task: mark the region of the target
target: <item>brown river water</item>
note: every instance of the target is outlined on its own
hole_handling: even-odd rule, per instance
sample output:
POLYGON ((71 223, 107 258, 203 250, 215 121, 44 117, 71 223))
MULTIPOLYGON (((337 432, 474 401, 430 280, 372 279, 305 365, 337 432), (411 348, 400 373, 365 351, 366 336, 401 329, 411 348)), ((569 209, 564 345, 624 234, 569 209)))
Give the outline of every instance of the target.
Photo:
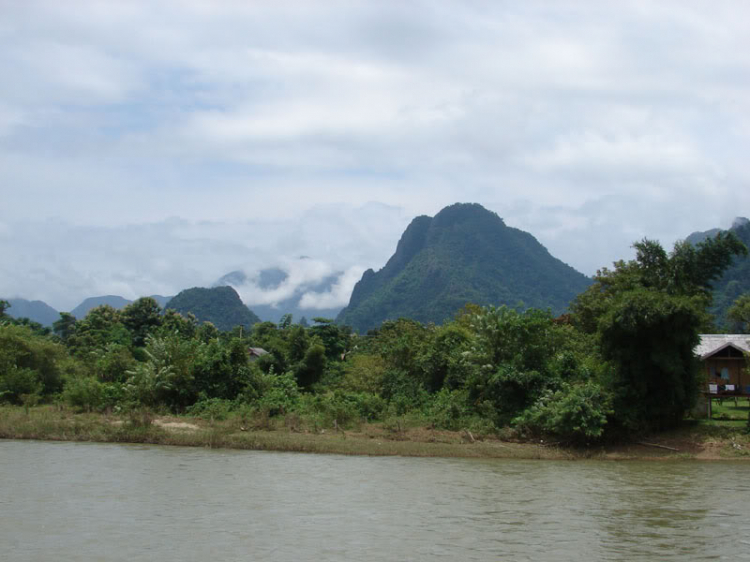
POLYGON ((104 444, 0 441, 0 561, 272 561, 541 560, 750 560, 750 462, 665 462, 535 461, 343 456, 104 444))

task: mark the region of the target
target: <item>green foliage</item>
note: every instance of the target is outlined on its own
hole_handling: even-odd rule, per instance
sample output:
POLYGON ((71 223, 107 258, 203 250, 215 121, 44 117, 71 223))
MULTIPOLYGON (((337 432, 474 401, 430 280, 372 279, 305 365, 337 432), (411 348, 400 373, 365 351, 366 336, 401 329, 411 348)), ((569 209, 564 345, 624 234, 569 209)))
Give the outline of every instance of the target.
POLYGON ((560 389, 555 391, 548 390, 536 403, 513 422, 516 426, 535 433, 551 434, 570 442, 587 443, 602 438, 609 418, 614 412, 611 398, 597 382, 589 381, 573 385, 564 382, 560 389))
POLYGON ((735 300, 732 306, 728 311, 727 315, 729 319, 736 323, 744 333, 750 333, 750 293, 746 293, 735 300))
POLYGON ((430 345, 425 346, 418 360, 423 378, 423 383, 426 389, 431 392, 437 392, 445 385, 454 390, 463 387, 470 372, 466 359, 471 349, 472 335, 468 330, 458 325, 451 323, 436 329, 430 345))
POLYGON ((75 333, 76 319, 71 313, 61 312, 58 320, 53 323, 53 332, 60 337, 63 342, 66 342, 75 333))
POLYGON ((94 366, 95 372, 99 380, 105 382, 124 382, 127 377, 127 372, 134 367, 135 360, 128 347, 121 344, 111 343, 102 350, 95 351, 96 359, 94 366))
POLYGON ((62 399, 72 407, 91 412, 99 410, 103 408, 105 404, 105 393, 106 385, 91 377, 80 377, 69 380, 66 384, 62 399))
POLYGON ((673 296, 641 289, 622 293, 600 320, 600 339, 603 357, 613 365, 608 382, 614 397, 615 418, 621 426, 628 430, 636 431, 674 427, 694 405, 698 388, 698 364, 693 352, 699 341, 698 331, 702 318, 702 300, 698 297, 673 296))
POLYGON ((49 395, 59 392, 62 387, 62 379, 59 362, 65 355, 64 350, 61 346, 33 333, 28 327, 11 325, 0 325, 0 391, 8 400, 19 402, 21 394, 34 394, 49 395))
POLYGON ((84 319, 76 322, 74 331, 66 340, 66 344, 75 356, 84 357, 95 351, 105 349, 108 344, 117 344, 131 346, 131 336, 127 329, 122 323, 119 311, 107 305, 104 305, 91 309, 84 319))
POLYGON ((307 350, 303 358, 294 368, 295 376, 300 387, 304 389, 308 389, 322 377, 326 367, 326 358, 325 347, 321 344, 313 344, 307 350))
POLYGON ((292 373, 278 374, 280 375, 270 374, 262 376, 262 395, 257 404, 259 409, 267 411, 270 416, 275 416, 287 413, 295 410, 300 401, 301 394, 295 378, 292 373))
POLYGON ((35 396, 41 394, 43 388, 37 372, 31 369, 13 365, 5 369, 0 377, 0 399, 15 404, 22 404, 25 396, 35 396))
POLYGON ((372 354, 356 354, 347 358, 344 370, 344 375, 341 385, 343 389, 350 392, 378 394, 382 391, 383 380, 386 368, 386 362, 380 355, 372 354))
POLYGON ((157 302, 152 297, 143 297, 126 306, 121 312, 121 320, 125 327, 129 330, 132 340, 134 346, 141 346, 145 345, 146 339, 149 334, 154 333, 161 324, 161 308, 157 302))
POLYGON ((575 324, 597 338, 603 358, 610 363, 609 373, 602 379, 606 390, 613 398, 614 413, 613 418, 619 428, 629 431, 644 431, 675 426, 693 405, 698 391, 697 365, 693 352, 699 340, 698 332, 707 325, 706 307, 711 301, 710 286, 732 262, 734 256, 746 254, 747 249, 732 233, 705 240, 696 246, 679 242, 668 256, 657 242, 646 240, 636 243, 636 260, 616 262, 614 270, 603 270, 598 273, 592 286, 576 300, 572 307, 575 324))
POLYGON ((430 404, 428 417, 436 428, 451 430, 457 430, 462 429, 466 424, 466 418, 470 415, 471 411, 468 393, 466 390, 449 390, 443 387, 433 398, 430 404))
POLYGON ((189 415, 209 420, 224 420, 228 418, 236 408, 237 404, 233 401, 214 397, 215 398, 205 398, 196 402, 191 406, 186 409, 186 413, 189 415))
POLYGON ((335 391, 316 395, 305 395, 300 406, 300 412, 304 415, 312 416, 322 425, 328 427, 335 425, 342 428, 351 426, 351 424, 365 420, 379 418, 385 410, 386 404, 381 398, 369 394, 359 393, 348 393, 340 391, 335 391))

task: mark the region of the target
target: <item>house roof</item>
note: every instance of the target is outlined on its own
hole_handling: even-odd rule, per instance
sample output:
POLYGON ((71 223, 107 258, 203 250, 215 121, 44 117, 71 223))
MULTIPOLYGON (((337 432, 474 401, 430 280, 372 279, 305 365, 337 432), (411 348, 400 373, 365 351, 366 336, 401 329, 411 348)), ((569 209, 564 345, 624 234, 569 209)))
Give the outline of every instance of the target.
POLYGON ((750 335, 746 334, 700 334, 701 340, 695 351, 700 358, 704 359, 730 346, 746 353, 750 353, 750 335))
POLYGON ((251 347, 247 349, 251 355, 261 356, 269 353, 269 352, 262 348, 255 347, 251 347))

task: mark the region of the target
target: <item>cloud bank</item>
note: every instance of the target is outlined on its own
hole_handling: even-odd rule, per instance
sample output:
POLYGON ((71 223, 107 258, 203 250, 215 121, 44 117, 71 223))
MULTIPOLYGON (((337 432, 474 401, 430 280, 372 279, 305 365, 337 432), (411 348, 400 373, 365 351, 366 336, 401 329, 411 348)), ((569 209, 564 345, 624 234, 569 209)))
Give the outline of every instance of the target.
POLYGON ((92 294, 171 293, 190 285, 209 284, 231 269, 254 271, 308 255, 329 270, 346 272, 335 294, 305 297, 309 303, 341 302, 357 270, 382 267, 409 220, 458 201, 478 202, 537 237, 552 253, 585 273, 630 255, 630 243, 647 235, 669 244, 693 231, 729 225, 735 215, 749 215, 750 76, 750 4, 740 0, 715 3, 694 1, 550 2, 252 2, 178 0, 120 2, 31 0, 4 4, 0 11, 0 251, 0 294, 41 299, 63 309, 92 294))

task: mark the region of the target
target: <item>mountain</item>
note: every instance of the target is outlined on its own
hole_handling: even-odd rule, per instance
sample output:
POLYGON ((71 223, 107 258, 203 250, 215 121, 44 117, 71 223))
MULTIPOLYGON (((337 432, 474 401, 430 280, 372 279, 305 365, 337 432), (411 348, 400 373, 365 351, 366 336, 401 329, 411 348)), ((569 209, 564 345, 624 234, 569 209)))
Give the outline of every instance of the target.
MULTIPOLYGON (((292 314, 294 320, 298 321, 305 316, 308 320, 315 317, 335 318, 343 307, 338 307, 317 309, 305 308, 301 306, 303 297, 307 293, 328 293, 339 280, 343 273, 339 272, 314 281, 303 282, 290 289, 290 295, 272 304, 262 304, 250 302, 253 312, 264 321, 270 321, 276 323, 286 314, 292 314)), ((289 278, 289 273, 278 267, 273 267, 258 271, 256 275, 249 275, 239 270, 233 271, 221 277, 213 286, 230 286, 241 291, 246 287, 265 292, 277 291, 289 278)), ((310 259, 302 256, 300 260, 310 259)))
POLYGON ((118 310, 123 308, 133 302, 120 296, 112 295, 104 295, 106 296, 89 297, 71 311, 71 314, 79 320, 85 318, 89 311, 97 306, 108 305, 118 310))
POLYGON ((150 297, 154 299, 159 305, 162 309, 166 308, 166 306, 170 301, 173 297, 171 296, 154 295, 150 295, 150 297))
POLYGON ((228 331, 238 325, 249 327, 261 320, 243 304, 238 294, 232 287, 225 286, 210 288, 193 288, 182 291, 170 300, 168 308, 173 309, 183 315, 192 312, 200 322, 212 322, 219 330, 228 331))
POLYGON ((8 299, 2 299, 8 301, 11 306, 7 309, 6 314, 14 318, 27 318, 44 326, 51 327, 53 323, 59 319, 59 312, 42 301, 31 301, 20 298, 12 298, 8 299))
POLYGON ((414 219, 402 236, 395 253, 380 271, 367 270, 354 288, 349 305, 337 316, 337 322, 349 325, 361 332, 379 326, 384 320, 406 317, 420 321, 440 323, 450 318, 467 303, 482 305, 517 305, 520 301, 525 307, 551 308, 554 314, 563 312, 573 298, 588 287, 592 280, 552 256, 530 233, 506 226, 499 216, 477 204, 454 204, 440 211, 435 217, 421 216, 414 219))
MULTIPOLYGON (((750 293, 750 256, 744 257, 735 257, 733 264, 725 271, 723 276, 713 284, 713 303, 710 310, 715 317, 717 325, 732 330, 734 327, 728 325, 726 314, 728 310, 739 296, 746 293, 750 293)), ((739 217, 734 220, 732 225, 728 230, 732 232, 750 249, 750 219, 739 217)), ((700 237, 708 232, 710 236, 714 236, 723 230, 717 228, 701 233, 694 233, 687 237, 686 241, 696 244, 695 240, 702 241, 707 237, 700 237)))

